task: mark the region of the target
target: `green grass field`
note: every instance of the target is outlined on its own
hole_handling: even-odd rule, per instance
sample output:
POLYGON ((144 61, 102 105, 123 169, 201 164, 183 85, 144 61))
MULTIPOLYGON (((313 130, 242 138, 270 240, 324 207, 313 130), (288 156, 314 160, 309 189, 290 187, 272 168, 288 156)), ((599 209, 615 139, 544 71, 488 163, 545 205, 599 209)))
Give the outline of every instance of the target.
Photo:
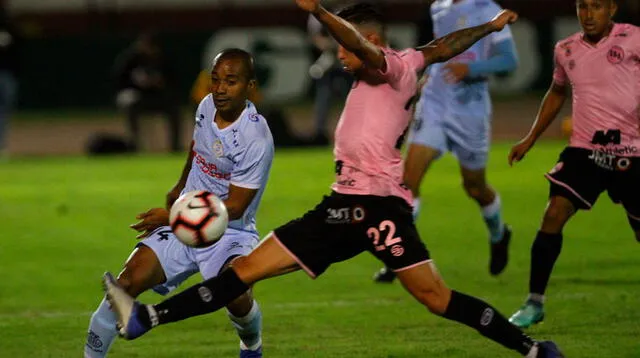
MULTIPOLYGON (((100 275, 106 270, 117 272, 135 244, 134 233, 128 228, 135 214, 150 207, 163 205, 164 195, 177 178, 183 164, 182 156, 144 156, 127 158, 25 158, 0 164, 0 357, 81 357, 89 316, 101 299, 100 275)), ((380 265, 367 252, 348 262, 335 265, 314 282, 301 272, 258 284, 255 291, 264 313, 266 357, 513 357, 517 355, 481 337, 475 331, 432 316, 397 285, 374 285, 369 278, 380 265)), ((529 330, 536 337, 556 340, 570 357, 640 357, 640 275, 640 244, 636 243, 621 207, 614 206, 605 194, 593 211, 579 214, 566 228, 563 252, 550 283, 546 323, 529 330)), ((449 156, 437 163, 423 185, 423 212, 417 225, 448 285, 488 300, 508 316, 522 303, 527 290, 529 251, 544 209, 548 187, 541 174, 552 167, 562 146, 558 143, 542 143, 516 168, 506 166, 507 145, 495 145, 488 178, 502 194, 507 222, 513 226, 512 262, 500 278, 490 278, 487 268, 488 246, 487 235, 477 207, 462 193, 456 162, 449 156)), ((284 151, 277 152, 271 178, 259 212, 259 227, 262 234, 311 208, 328 192, 333 170, 330 150, 284 151)), ((237 357, 238 342, 224 311, 159 328, 136 342, 116 341, 111 357, 237 357)), ((161 297, 149 292, 141 297, 144 301, 157 302, 161 297)))

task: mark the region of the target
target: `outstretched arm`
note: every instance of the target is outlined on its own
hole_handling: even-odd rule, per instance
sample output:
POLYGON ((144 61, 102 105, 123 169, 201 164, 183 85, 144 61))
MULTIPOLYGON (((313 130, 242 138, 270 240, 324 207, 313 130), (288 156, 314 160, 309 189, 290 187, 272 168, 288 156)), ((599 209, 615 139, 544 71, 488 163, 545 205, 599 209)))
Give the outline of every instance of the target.
POLYGON ((358 30, 353 25, 341 18, 333 14, 320 5, 320 0, 295 0, 300 8, 312 14, 318 21, 322 23, 336 41, 342 45, 347 50, 355 54, 369 68, 384 70, 385 63, 384 54, 381 49, 370 42, 360 34, 358 30))
POLYGON ((433 63, 446 61, 454 57, 463 52, 479 40, 493 32, 500 31, 508 24, 514 23, 519 18, 517 14, 509 10, 503 10, 491 21, 481 25, 457 31, 435 40, 424 46, 417 48, 423 53, 425 60, 425 65, 427 66, 433 63))

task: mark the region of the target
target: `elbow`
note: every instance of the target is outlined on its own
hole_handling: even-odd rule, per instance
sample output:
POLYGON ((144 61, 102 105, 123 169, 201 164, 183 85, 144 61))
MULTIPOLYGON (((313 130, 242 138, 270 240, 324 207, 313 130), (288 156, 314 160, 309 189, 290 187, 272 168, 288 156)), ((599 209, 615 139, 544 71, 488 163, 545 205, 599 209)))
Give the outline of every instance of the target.
POLYGON ((228 203, 226 207, 227 209, 228 216, 230 221, 240 219, 244 214, 246 208, 242 207, 238 205, 230 204, 228 203))

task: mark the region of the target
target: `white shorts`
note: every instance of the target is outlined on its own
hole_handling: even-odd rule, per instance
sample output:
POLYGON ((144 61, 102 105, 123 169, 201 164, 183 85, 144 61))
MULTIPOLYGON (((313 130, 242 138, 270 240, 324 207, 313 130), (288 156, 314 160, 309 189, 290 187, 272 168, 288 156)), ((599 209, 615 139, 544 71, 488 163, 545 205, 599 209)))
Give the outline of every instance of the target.
POLYGON ((153 250, 160 262, 166 277, 166 282, 153 288, 159 294, 166 295, 195 273, 200 272, 204 280, 217 276, 224 265, 232 258, 238 256, 246 256, 259 244, 259 238, 256 233, 238 230, 229 228, 218 242, 211 246, 204 248, 195 248, 187 246, 180 242, 172 232, 170 227, 166 226, 157 229, 148 237, 138 244, 147 246, 153 250))

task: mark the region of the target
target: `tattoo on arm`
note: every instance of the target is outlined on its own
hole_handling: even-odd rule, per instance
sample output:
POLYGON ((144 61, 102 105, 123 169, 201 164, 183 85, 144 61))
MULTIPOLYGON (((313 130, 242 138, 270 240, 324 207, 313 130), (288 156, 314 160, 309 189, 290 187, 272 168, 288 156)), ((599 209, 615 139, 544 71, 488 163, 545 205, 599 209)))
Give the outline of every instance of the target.
POLYGON ((427 64, 446 61, 454 57, 463 52, 479 40, 491 33, 495 29, 488 23, 482 25, 457 31, 437 39, 418 49, 423 52, 427 64))

